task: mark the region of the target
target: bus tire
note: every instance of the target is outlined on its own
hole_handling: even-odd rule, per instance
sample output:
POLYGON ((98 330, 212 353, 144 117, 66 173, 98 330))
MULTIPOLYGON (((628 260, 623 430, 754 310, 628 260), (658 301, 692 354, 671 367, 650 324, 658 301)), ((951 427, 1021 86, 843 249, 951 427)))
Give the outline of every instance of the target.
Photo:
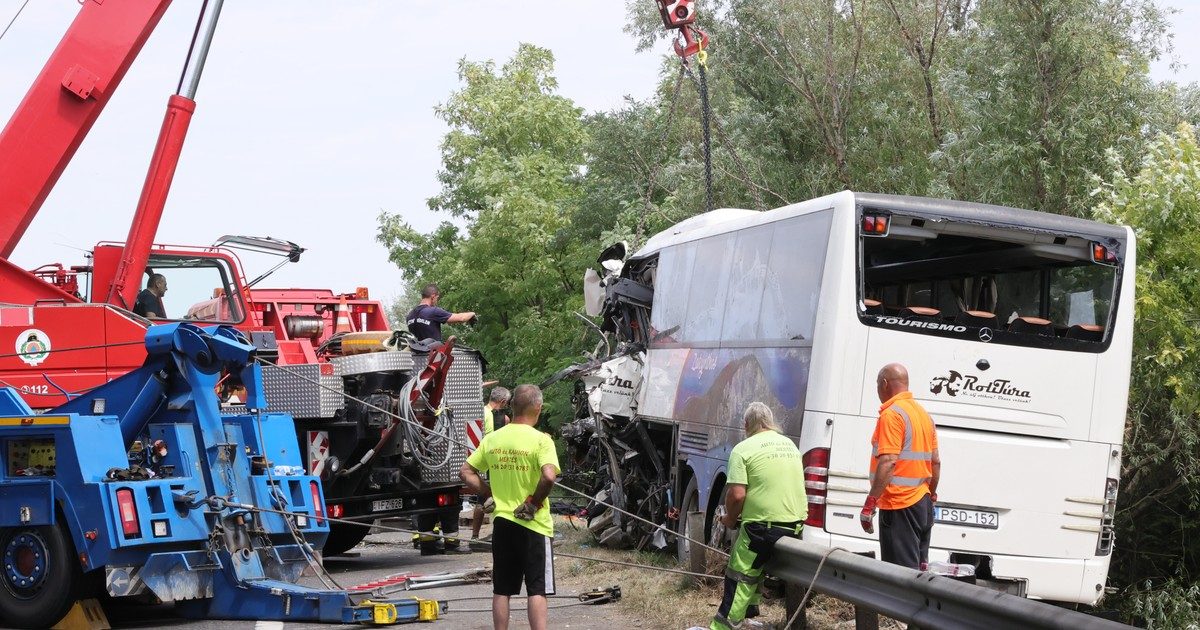
POLYGON ((709 512, 709 529, 705 540, 710 546, 727 551, 731 548, 737 534, 737 530, 728 530, 717 516, 717 510, 725 505, 728 487, 722 480, 716 499, 709 512))
POLYGON ((19 628, 43 628, 52 626, 66 615, 76 600, 82 576, 74 551, 74 546, 62 526, 48 526, 0 528, 0 618, 8 625, 19 628))
MULTIPOLYGON (((693 552, 699 552, 698 557, 703 558, 703 548, 693 544, 687 539, 701 540, 704 536, 704 532, 691 532, 688 523, 690 513, 700 511, 698 489, 695 476, 689 482, 682 496, 681 509, 679 516, 678 535, 676 537, 677 557, 682 566, 692 567, 696 565, 692 558, 693 552)), ((700 560, 701 567, 704 561, 700 560)))

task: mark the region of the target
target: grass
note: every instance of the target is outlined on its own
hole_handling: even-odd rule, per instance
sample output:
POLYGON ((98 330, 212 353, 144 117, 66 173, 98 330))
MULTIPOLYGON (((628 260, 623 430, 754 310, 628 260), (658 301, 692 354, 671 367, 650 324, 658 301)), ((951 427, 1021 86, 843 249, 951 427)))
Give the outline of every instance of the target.
MULTIPOLYGON (((561 590, 604 588, 619 584, 624 595, 618 604, 624 613, 635 620, 632 627, 645 628, 685 628, 699 626, 707 628, 721 600, 722 586, 717 578, 700 585, 692 585, 688 576, 563 557, 554 560, 561 590)), ((607 549, 599 546, 591 536, 582 520, 559 517, 556 521, 556 551, 608 560, 615 560, 653 567, 680 568, 673 554, 665 552, 641 552, 607 549)), ((854 612, 850 605, 830 598, 815 596, 808 609, 808 627, 817 630, 853 628, 854 612)), ((786 621, 783 600, 764 600, 758 620, 780 629, 786 621)), ((718 573, 725 564, 721 561, 710 559, 709 565, 718 573)), ((881 618, 881 627, 890 627, 881 618)))

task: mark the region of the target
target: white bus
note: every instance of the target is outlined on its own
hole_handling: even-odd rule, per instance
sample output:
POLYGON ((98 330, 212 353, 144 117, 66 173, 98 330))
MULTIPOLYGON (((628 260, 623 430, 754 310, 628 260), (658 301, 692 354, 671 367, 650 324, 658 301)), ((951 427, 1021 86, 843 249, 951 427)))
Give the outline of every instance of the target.
POLYGON ((1094 603, 1103 595, 1114 541, 1113 522, 1128 392, 1134 303, 1135 240, 1132 230, 1075 218, 988 205, 847 191, 765 212, 723 209, 693 217, 655 236, 625 262, 619 277, 627 285, 653 289, 648 310, 643 297, 609 309, 606 326, 640 343, 641 378, 631 395, 637 420, 650 427, 649 435, 670 435, 668 475, 675 515, 703 511, 711 528, 713 511, 723 498, 726 458, 742 436, 741 412, 750 401, 765 401, 804 454, 809 511, 804 540, 878 555, 877 538, 862 531, 857 517, 868 491, 870 440, 879 408, 874 379, 880 367, 895 360, 908 366, 913 394, 937 423, 943 467, 930 560, 972 564, 980 581, 1012 593, 1061 602, 1094 603))

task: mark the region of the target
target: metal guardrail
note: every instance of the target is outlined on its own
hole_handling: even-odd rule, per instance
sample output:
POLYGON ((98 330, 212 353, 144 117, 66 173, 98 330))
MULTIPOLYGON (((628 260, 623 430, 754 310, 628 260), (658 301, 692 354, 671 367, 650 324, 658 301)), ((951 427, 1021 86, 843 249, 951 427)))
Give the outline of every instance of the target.
POLYGON ((824 594, 914 625, 926 630, 1001 629, 1027 630, 1040 629, 1126 629, 1130 626, 944 577, 882 562, 874 559, 785 537, 776 544, 774 558, 767 564, 766 572, 782 579, 803 592, 813 580, 821 561, 826 558, 813 586, 813 592, 824 594))

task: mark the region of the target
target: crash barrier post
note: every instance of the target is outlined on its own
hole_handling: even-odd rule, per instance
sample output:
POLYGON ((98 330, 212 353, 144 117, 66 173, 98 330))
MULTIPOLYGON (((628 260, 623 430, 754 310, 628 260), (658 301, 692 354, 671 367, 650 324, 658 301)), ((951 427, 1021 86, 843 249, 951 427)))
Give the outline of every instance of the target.
POLYGON ((871 611, 866 617, 873 618, 878 613, 926 630, 954 629, 1025 630, 1044 629, 1101 630, 1126 628, 1130 626, 1044 603, 1008 594, 929 573, 889 564, 870 558, 790 538, 783 538, 776 544, 774 556, 765 568, 768 574, 813 590, 871 611))

